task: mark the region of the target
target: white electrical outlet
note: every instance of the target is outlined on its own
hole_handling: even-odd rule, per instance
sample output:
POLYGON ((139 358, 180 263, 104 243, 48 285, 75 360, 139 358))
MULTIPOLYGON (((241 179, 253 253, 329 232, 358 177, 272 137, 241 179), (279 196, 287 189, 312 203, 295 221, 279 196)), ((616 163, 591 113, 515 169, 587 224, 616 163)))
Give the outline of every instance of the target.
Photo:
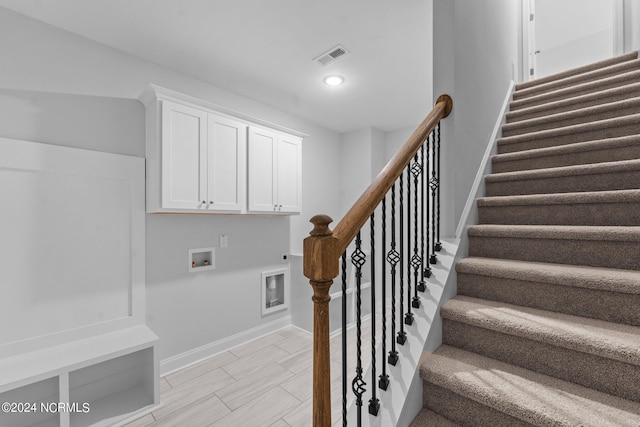
POLYGON ((228 235, 220 235, 220 248, 224 248, 228 247, 228 235))

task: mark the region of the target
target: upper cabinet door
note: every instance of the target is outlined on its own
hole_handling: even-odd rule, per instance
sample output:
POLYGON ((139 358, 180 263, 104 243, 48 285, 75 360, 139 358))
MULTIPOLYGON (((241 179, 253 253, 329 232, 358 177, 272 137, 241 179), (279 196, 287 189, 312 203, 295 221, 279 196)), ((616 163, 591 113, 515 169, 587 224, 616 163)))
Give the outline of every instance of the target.
POLYGON ((198 209, 205 205, 207 196, 206 188, 207 148, 206 140, 207 112, 164 100, 162 104, 162 204, 162 208, 191 209, 198 209))
POLYGON ((248 158, 248 177, 249 181, 248 188, 248 210, 255 212, 277 212, 277 204, 276 171, 278 134, 274 132, 251 126, 249 127, 248 158))
POLYGON ((301 204, 301 138, 279 126, 243 115, 173 91, 152 86, 151 91, 146 91, 142 99, 146 107, 146 209, 148 213, 266 213, 299 213, 301 204))
POLYGON ((208 175, 207 198, 208 210, 223 211, 243 211, 246 198, 246 151, 247 125, 241 122, 218 116, 209 113, 208 118, 208 175))
POLYGON ((281 134, 279 138, 277 150, 277 188, 278 212, 289 213, 297 213, 301 212, 302 206, 302 182, 301 159, 301 139, 293 136, 281 134))

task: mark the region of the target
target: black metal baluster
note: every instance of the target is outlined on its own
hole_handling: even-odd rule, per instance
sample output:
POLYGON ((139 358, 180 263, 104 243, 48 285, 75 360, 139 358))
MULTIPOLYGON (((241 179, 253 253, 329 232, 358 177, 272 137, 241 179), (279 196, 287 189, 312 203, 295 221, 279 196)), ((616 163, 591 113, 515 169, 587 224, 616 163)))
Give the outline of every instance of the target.
MULTIPOLYGON (((426 148, 423 145, 423 164, 425 168, 423 176, 423 189, 422 193, 425 201, 425 211, 423 214, 423 221, 425 216, 429 219, 430 209, 430 198, 428 193, 430 184, 429 185, 430 175, 430 136, 428 136, 425 142, 426 148), (427 181, 427 189, 424 188, 424 182, 427 181), (426 150, 426 160, 424 160, 424 153, 426 150)), ((429 224, 428 220, 426 226, 423 226, 423 231, 426 235, 426 254, 423 248, 423 261, 427 263, 424 269, 424 274, 427 278, 431 277, 432 272, 429 264, 426 260, 430 252, 430 231, 429 224)))
POLYGON ((436 232, 436 237, 435 250, 439 252, 442 247, 440 240, 440 178, 441 180, 440 171, 440 122, 438 122, 437 129, 437 136, 436 140, 437 148, 437 184, 438 182, 437 191, 437 214, 436 221, 437 219, 436 232))
POLYGON ((438 180, 436 176, 436 152, 435 133, 435 129, 432 134, 433 139, 432 150, 432 174, 430 182, 431 194, 432 210, 431 239, 432 246, 431 248, 430 263, 435 265, 437 261, 437 257, 435 253, 436 249, 435 245, 436 239, 436 233, 435 229, 436 225, 435 217, 436 209, 436 191, 438 187, 438 180))
MULTIPOLYGON (((425 171, 424 152, 425 148, 423 143, 421 150, 421 161, 422 169, 420 179, 421 186, 420 199, 421 200, 420 207, 420 218, 421 226, 420 224, 421 236, 420 263, 420 271, 421 277, 418 286, 418 291, 422 292, 426 292, 425 269, 425 260, 424 256, 425 242, 425 171)), ((428 142, 428 137, 426 142, 428 142)))
POLYGON ((347 271, 346 273, 347 265, 347 255, 345 251, 341 258, 341 265, 342 269, 341 273, 342 285, 342 344, 342 405, 343 427, 347 427, 347 271))
POLYGON ((353 392, 356 397, 357 415, 357 426, 361 427, 362 411, 362 397, 366 389, 366 383, 363 379, 362 359, 361 321, 361 302, 362 267, 366 261, 366 257, 361 248, 361 232, 359 231, 356 238, 356 248, 351 257, 352 264, 355 266, 356 292, 356 375, 352 382, 352 388, 353 392))
POLYGON ((418 290, 419 286, 418 281, 419 271, 422 263, 421 258, 418 252, 418 210, 419 212, 418 203, 419 205, 418 192, 419 182, 418 182, 422 167, 419 161, 417 152, 414 157, 414 162, 411 168, 411 172, 414 178, 414 220, 413 222, 414 226, 413 255, 411 259, 411 265, 414 270, 414 295, 411 304, 413 308, 420 308, 420 300, 418 296, 418 290))
POLYGON ((406 262, 407 274, 407 311, 405 315, 404 322, 407 325, 412 325, 414 320, 414 316, 412 312, 411 295, 411 169, 409 165, 406 169, 407 183, 407 224, 406 228, 407 232, 406 262))
MULTIPOLYGON (((387 335, 386 294, 386 287, 387 283, 386 278, 386 264, 385 259, 386 239, 386 201, 387 197, 385 196, 382 201, 382 205, 381 244, 382 251, 381 255, 382 259, 381 266, 381 275, 382 287, 381 291, 382 305, 382 353, 383 361, 387 352, 386 348, 387 335)), ((386 363, 382 362, 382 372, 379 378, 378 386, 383 390, 387 390, 389 383, 389 377, 386 372, 386 363)))
POLYGON ((388 356, 388 363, 395 366, 398 360, 398 353, 396 349, 396 343, 395 339, 396 333, 396 278, 397 274, 396 270, 396 266, 400 259, 400 256, 396 249, 396 217, 395 213, 396 201, 395 189, 396 187, 394 182, 391 189, 391 248, 387 255, 387 260, 391 266, 391 296, 392 300, 391 317, 391 350, 388 356))
MULTIPOLYGON (((399 247, 400 251, 399 260, 399 278, 400 286, 399 290, 400 302, 400 317, 404 311, 404 273, 403 266, 404 250, 403 243, 404 239, 403 214, 403 204, 404 206, 403 195, 404 191, 403 184, 403 175, 400 173, 399 180, 399 247)), ((397 343, 403 346, 407 338, 404 328, 404 324, 401 317, 399 320, 400 328, 397 338, 397 343)))
POLYGON ((376 294, 375 253, 375 212, 370 215, 370 259, 371 285, 370 289, 371 295, 371 368, 372 387, 371 388, 372 396, 369 402, 368 410, 371 415, 377 416, 380 406, 379 399, 376 398, 376 389, 375 385, 376 379, 376 323, 375 318, 376 308, 375 304, 376 294))

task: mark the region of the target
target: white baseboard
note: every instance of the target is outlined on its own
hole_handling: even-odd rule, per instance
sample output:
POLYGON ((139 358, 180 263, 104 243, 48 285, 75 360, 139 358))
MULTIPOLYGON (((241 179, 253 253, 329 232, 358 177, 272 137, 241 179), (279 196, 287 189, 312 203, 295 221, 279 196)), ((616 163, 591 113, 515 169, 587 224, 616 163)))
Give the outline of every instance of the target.
POLYGON ((160 375, 164 376, 202 361, 237 346, 287 327, 291 326, 291 316, 286 316, 261 325, 197 348, 160 361, 160 375))

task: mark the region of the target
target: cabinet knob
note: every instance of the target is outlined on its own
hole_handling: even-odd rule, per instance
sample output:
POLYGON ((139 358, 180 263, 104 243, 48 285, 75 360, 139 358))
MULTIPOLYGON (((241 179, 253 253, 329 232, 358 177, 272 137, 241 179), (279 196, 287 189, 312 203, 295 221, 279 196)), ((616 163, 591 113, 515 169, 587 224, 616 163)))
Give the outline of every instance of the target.
POLYGON ((206 201, 204 200, 203 199, 202 204, 206 204, 206 201))
POLYGON ((214 204, 214 202, 212 201, 210 201, 209 204, 214 204))

